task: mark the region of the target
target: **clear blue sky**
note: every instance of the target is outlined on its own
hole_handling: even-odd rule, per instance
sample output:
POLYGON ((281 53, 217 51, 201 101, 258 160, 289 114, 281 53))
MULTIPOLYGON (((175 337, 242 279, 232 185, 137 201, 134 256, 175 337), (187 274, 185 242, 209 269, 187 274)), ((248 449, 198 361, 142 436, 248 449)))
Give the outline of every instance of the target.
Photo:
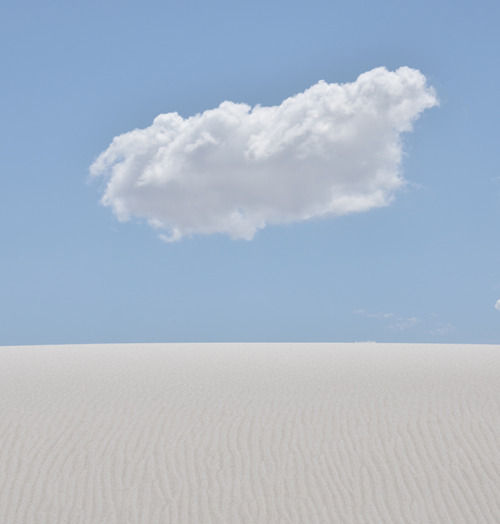
POLYGON ((313 1, 195 2, 125 1, 41 2, 5 0, 0 8, 0 98, 1 168, 0 345, 133 342, 217 341, 351 341, 500 343, 500 311, 494 307, 500 296, 500 176, 498 165, 500 10, 498 2, 313 1), (163 242, 145 220, 118 221, 111 209, 100 204, 103 180, 90 180, 89 167, 115 136, 150 125, 157 114, 175 112, 186 118, 217 106, 225 100, 271 106, 323 80, 329 83, 354 82, 359 75, 379 66, 394 70, 404 65, 421 71, 435 89, 441 105, 424 111, 411 132, 404 135, 403 175, 408 184, 397 192, 391 205, 338 217, 267 226, 250 240, 232 239, 224 235, 194 235, 172 243, 163 242))

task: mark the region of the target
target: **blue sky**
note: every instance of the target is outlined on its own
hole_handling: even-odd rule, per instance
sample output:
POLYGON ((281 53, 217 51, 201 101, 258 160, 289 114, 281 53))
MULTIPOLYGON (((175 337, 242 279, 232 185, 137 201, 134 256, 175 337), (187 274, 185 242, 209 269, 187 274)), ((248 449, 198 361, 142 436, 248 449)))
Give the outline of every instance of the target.
POLYGON ((0 345, 135 342, 220 341, 350 341, 493 343, 500 342, 500 311, 494 307, 500 297, 500 175, 497 162, 500 74, 498 64, 500 8, 496 2, 317 1, 309 2, 135 2, 6 2, 0 7, 1 105, 1 170, 0 345), (103 178, 90 179, 89 168, 117 135, 150 126, 158 115, 175 111, 185 118, 219 106, 225 100, 250 105, 274 106, 324 80, 328 83, 353 83, 360 75, 382 65, 392 72, 403 66, 419 70, 435 90, 440 105, 423 111, 410 133, 403 133, 402 175, 406 181, 388 205, 341 216, 268 225, 257 230, 251 241, 222 235, 188 234, 177 242, 163 242, 143 218, 121 222, 100 202, 105 186, 103 178))

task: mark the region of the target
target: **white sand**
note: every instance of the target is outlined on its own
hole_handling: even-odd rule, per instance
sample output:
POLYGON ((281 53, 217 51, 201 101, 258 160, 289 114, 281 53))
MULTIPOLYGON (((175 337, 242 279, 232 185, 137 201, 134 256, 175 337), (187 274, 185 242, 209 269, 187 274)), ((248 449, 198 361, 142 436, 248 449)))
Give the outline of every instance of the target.
POLYGON ((0 522, 4 524, 251 523, 500 523, 500 346, 369 344, 162 344, 142 345, 0 347, 0 522))

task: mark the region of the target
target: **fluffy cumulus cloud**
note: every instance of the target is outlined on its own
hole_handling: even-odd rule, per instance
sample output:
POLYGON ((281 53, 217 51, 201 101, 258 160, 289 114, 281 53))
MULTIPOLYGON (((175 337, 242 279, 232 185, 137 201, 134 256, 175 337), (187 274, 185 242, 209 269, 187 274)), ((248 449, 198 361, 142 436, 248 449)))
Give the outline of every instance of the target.
POLYGON ((147 129, 137 129, 116 137, 91 166, 91 175, 105 177, 106 183, 102 203, 110 207, 121 222, 133 217, 146 219, 153 227, 163 230, 162 239, 177 240, 187 235, 223 233, 237 239, 252 239, 257 231, 269 224, 278 224, 365 211, 387 205, 404 182, 401 171, 402 149, 401 134, 412 130, 412 124, 424 110, 437 104, 436 95, 419 70, 403 67, 393 72, 381 67, 364 73, 354 83, 330 84, 322 81, 276 106, 264 107, 226 101, 218 107, 185 119, 176 113, 160 114, 147 129))
POLYGON ((498 300, 497 301, 495 305, 495 307, 499 312, 500 310, 500 299, 498 300))

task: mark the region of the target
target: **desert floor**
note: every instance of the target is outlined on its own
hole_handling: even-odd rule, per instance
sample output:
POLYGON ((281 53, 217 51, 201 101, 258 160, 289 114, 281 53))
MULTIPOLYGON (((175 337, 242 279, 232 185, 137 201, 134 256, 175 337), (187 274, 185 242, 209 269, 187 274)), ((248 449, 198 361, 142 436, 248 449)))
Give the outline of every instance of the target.
POLYGON ((4 524, 251 523, 500 523, 500 346, 377 344, 234 344, 148 344, 12 347, 0 347, 0 522, 4 524))

